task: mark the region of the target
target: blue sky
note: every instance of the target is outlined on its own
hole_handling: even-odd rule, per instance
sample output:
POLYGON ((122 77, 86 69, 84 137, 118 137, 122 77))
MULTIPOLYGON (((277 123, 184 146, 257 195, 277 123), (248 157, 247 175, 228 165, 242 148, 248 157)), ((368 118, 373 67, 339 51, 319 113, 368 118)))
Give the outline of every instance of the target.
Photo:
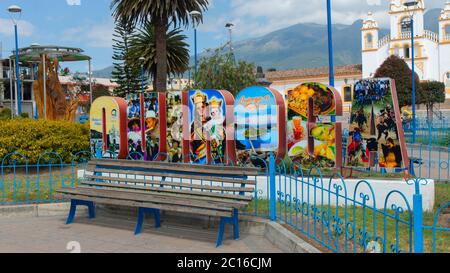
MULTIPOLYGON (((0 39, 3 57, 7 56, 14 47, 13 26, 10 21, 7 11, 8 6, 15 4, 23 7, 23 14, 19 23, 20 47, 27 46, 34 42, 42 45, 53 44, 83 48, 88 55, 93 56, 93 70, 99 70, 112 64, 112 36, 114 24, 109 7, 111 0, 0 0, 0 39)), ((204 24, 199 26, 199 50, 216 47, 226 42, 228 38, 228 33, 224 26, 228 21, 236 25, 233 36, 235 40, 241 40, 263 35, 272 31, 298 23, 311 22, 325 24, 325 0, 210 0, 210 5, 204 19, 204 24)), ((388 22, 387 10, 390 0, 333 0, 333 20, 337 23, 350 24, 358 19, 364 18, 368 11, 372 11, 383 26, 387 26, 388 22)), ((429 8, 444 7, 446 0, 427 0, 425 5, 429 8)), ((87 71, 87 63, 70 64, 66 63, 62 66, 69 66, 72 70, 87 71)), ((184 32, 189 38, 188 43, 193 46, 193 29, 188 29, 184 32)))

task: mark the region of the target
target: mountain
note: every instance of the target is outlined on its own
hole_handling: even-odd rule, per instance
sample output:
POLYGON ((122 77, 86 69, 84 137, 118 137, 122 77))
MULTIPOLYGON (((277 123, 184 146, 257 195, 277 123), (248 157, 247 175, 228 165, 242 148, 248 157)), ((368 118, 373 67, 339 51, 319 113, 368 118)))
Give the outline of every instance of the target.
MULTIPOLYGON (((270 33, 262 37, 241 42, 235 44, 235 53, 237 58, 252 62, 264 68, 289 69, 322 67, 328 64, 328 46, 327 27, 323 25, 308 23, 306 24, 299 24, 280 30, 270 33)), ((361 63, 361 51, 360 30, 362 26, 362 19, 349 26, 343 25, 333 25, 333 35, 335 64, 338 65, 361 63)))
POLYGON ((441 9, 431 9, 426 12, 424 16, 424 23, 425 29, 430 30, 436 33, 439 33, 439 25, 438 20, 440 16, 441 12, 441 9))
POLYGON ((113 69, 113 66, 110 66, 103 69, 94 71, 93 72, 93 77, 96 78, 111 78, 112 73, 113 69))
MULTIPOLYGON (((265 69, 272 68, 279 69, 312 68, 328 66, 328 44, 327 29, 326 25, 310 23, 304 23, 295 25, 269 33, 261 37, 246 40, 234 43, 234 53, 238 59, 254 63, 258 66, 262 66, 265 69)), ((362 20, 359 20, 350 25, 337 24, 333 25, 333 35, 334 57, 335 65, 339 66, 342 65, 359 64, 362 62, 361 57, 361 34, 362 20)), ((438 18, 440 13, 440 9, 431 9, 426 12, 425 17, 425 28, 438 33, 438 18)), ((112 66, 99 71, 94 71, 94 76, 99 75, 106 76, 111 75, 112 66)), ((381 29, 379 35, 381 38, 390 32, 386 29, 381 29)), ((207 56, 208 53, 202 53, 200 57, 207 56)))

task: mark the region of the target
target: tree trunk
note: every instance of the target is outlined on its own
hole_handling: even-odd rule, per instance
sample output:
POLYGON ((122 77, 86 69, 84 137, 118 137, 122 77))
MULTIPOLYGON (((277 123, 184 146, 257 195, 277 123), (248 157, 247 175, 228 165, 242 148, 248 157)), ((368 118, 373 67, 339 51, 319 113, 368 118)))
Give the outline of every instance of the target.
POLYGON ((434 114, 433 109, 434 111, 433 106, 433 104, 429 103, 431 104, 427 104, 427 110, 428 120, 429 122, 433 122, 433 118, 434 114))
POLYGON ((155 66, 154 65, 153 73, 153 77, 152 82, 153 90, 155 93, 157 89, 156 80, 157 67, 155 66))
POLYGON ((154 91, 161 92, 167 92, 167 38, 166 34, 167 32, 168 22, 167 18, 155 18, 155 27, 154 25, 155 30, 156 46, 156 62, 157 68, 155 82, 156 80, 156 90, 154 91))

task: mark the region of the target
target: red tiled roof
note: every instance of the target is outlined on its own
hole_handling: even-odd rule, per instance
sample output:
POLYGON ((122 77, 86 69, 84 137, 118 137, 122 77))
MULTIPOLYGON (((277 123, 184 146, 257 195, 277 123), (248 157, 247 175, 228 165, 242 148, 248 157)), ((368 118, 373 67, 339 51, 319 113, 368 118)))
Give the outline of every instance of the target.
MULTIPOLYGON (((284 70, 270 72, 266 72, 266 78, 271 81, 278 79, 297 78, 320 77, 329 77, 329 67, 322 67, 320 68, 306 69, 284 70)), ((338 66, 334 69, 335 76, 343 75, 356 74, 362 74, 362 67, 361 63, 356 65, 338 66)))

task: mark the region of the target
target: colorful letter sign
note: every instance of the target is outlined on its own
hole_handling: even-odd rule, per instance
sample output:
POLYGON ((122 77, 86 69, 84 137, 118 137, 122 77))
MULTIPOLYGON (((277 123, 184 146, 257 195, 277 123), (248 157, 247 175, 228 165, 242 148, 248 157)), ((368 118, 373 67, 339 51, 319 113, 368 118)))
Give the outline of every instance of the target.
POLYGON ((143 93, 139 94, 131 94, 127 96, 128 106, 128 155, 133 159, 143 159, 151 161, 156 159, 156 158, 160 153, 160 147, 165 145, 160 143, 165 140, 160 138, 161 133, 160 131, 165 129, 165 127, 159 125, 161 124, 160 119, 162 119, 162 123, 164 123, 165 115, 160 116, 161 110, 165 110, 165 95, 156 93, 143 93))
POLYGON ((237 95, 236 99, 234 112, 236 127, 236 135, 235 137, 238 161, 242 164, 252 162, 255 164, 262 164, 251 159, 256 157, 267 158, 269 152, 273 152, 279 158, 284 158, 286 151, 286 139, 285 135, 286 115, 286 110, 284 100, 280 93, 271 89, 259 86, 245 88, 237 95))
POLYGON ((347 160, 346 165, 349 167, 372 167, 376 165, 376 160, 378 157, 378 166, 385 168, 407 169, 409 164, 400 113, 394 81, 386 78, 384 79, 377 79, 361 80, 355 84, 347 151, 347 160))
POLYGON ((168 156, 168 161, 174 163, 179 163, 183 162, 183 122, 182 99, 182 92, 168 92, 166 97, 167 107, 166 114, 167 112, 166 135, 166 142, 167 140, 166 151, 168 156))
POLYGON ((90 116, 91 140, 91 148, 92 154, 99 158, 103 157, 125 159, 128 153, 127 136, 127 104, 125 100, 121 98, 111 97, 100 97, 94 101, 91 107, 90 116))
POLYGON ((189 114, 188 119, 189 129, 189 139, 185 139, 185 154, 190 154, 190 161, 197 164, 222 164, 235 161, 235 153, 233 137, 234 133, 232 109, 234 102, 233 96, 229 92, 220 90, 193 90, 188 92, 188 108, 189 114))
POLYGON ((316 117, 333 116, 342 116, 342 101, 340 95, 334 88, 318 83, 306 83, 287 91, 288 116, 287 129, 288 154, 292 161, 299 164, 303 169, 309 169, 315 166, 322 168, 340 168, 342 165, 342 128, 341 123, 321 122, 323 123, 316 122, 316 117))

